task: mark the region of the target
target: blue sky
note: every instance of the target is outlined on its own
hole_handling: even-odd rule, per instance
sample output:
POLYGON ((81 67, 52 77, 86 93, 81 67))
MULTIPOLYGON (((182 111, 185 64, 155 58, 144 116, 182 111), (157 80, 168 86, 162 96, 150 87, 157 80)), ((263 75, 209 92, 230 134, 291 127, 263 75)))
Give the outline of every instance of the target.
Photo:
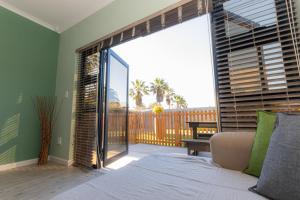
MULTIPOLYGON (((130 82, 136 79, 145 80, 149 86, 151 81, 158 77, 165 79, 178 95, 182 95, 187 101, 189 107, 206 107, 215 105, 215 101, 211 60, 209 36, 208 29, 208 20, 207 16, 202 16, 156 33, 130 41, 126 43, 117 46, 112 49, 130 65, 130 82)), ((147 106, 155 101, 155 98, 152 94, 143 98, 143 102, 147 106)), ((130 107, 134 107, 134 102, 130 98, 130 107)))

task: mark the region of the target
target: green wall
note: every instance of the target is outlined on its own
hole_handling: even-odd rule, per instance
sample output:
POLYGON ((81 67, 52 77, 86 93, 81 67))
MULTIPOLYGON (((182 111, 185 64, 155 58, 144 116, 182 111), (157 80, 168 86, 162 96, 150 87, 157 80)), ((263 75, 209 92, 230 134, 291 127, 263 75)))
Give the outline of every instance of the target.
POLYGON ((64 97, 65 91, 69 91, 70 97, 65 99, 62 108, 61 114, 58 119, 58 123, 54 133, 52 151, 52 155, 66 159, 72 159, 73 139, 74 132, 75 108, 74 110, 75 103, 74 98, 76 89, 75 85, 76 73, 76 57, 75 50, 80 47, 86 44, 102 37, 110 33, 126 26, 138 20, 148 16, 179 1, 177 0, 116 0, 115 1, 78 24, 61 34, 60 40, 57 75, 56 84, 56 95, 60 97, 64 97), (55 144, 58 136, 62 137, 62 145, 55 144))
POLYGON ((32 98, 37 95, 55 95, 55 86, 59 35, 37 24, 0 7, 0 101, 0 165, 20 161, 37 158, 40 144, 39 125, 36 113, 33 107, 32 98))

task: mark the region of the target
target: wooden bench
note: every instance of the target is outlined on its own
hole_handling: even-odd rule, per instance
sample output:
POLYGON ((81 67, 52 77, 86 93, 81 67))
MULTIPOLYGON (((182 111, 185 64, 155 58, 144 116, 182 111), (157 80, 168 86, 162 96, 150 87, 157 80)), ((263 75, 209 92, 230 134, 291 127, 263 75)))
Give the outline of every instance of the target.
POLYGON ((193 135, 193 139, 198 139, 198 135, 197 130, 199 128, 216 128, 217 130, 218 125, 217 127, 217 122, 204 122, 188 121, 190 122, 186 122, 192 130, 193 135))
POLYGON ((193 155, 197 156, 201 151, 208 152, 210 152, 210 138, 206 138, 208 139, 185 139, 181 141, 184 142, 186 144, 187 150, 188 155, 193 155))

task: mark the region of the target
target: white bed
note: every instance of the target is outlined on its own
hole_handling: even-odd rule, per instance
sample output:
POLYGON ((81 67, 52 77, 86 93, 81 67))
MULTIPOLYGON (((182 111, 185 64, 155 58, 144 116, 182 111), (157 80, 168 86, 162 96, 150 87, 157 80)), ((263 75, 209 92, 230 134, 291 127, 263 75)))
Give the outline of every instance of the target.
POLYGON ((186 156, 181 154, 167 153, 169 154, 154 154, 144 157, 138 161, 134 161, 119 169, 114 170, 110 170, 104 175, 78 186, 55 197, 54 200, 72 199, 85 200, 89 199, 110 200, 135 200, 139 199, 148 200, 164 200, 168 199, 177 200, 260 200, 264 198, 248 191, 248 188, 256 184, 257 179, 239 172, 224 169, 217 167, 211 163, 210 159, 206 158, 186 156))

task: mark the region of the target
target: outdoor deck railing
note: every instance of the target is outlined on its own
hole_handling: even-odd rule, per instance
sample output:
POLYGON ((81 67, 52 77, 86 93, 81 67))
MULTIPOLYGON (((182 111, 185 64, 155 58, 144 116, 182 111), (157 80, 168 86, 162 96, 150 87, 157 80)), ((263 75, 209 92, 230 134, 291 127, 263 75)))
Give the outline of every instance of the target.
MULTIPOLYGON (((188 126, 187 122, 191 121, 208 122, 216 122, 217 116, 215 108, 196 108, 194 109, 172 110, 166 110, 160 114, 155 114, 151 111, 139 112, 130 112, 129 117, 129 142, 134 144, 137 143, 153 144, 167 146, 182 146, 181 139, 192 139, 192 131, 188 126)), ((212 128, 201 128, 197 130, 200 133, 216 133, 218 129, 212 128)))

